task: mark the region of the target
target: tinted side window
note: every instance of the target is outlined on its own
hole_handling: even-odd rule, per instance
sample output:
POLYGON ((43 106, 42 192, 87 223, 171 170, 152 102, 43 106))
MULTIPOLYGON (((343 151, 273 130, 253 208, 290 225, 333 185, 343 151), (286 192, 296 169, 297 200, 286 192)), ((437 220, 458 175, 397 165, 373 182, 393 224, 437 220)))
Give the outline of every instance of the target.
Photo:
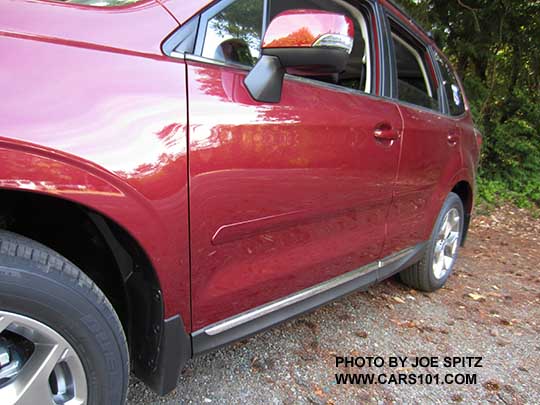
POLYGON ((408 37, 394 32, 392 35, 394 46, 398 84, 398 99, 413 104, 435 110, 439 109, 438 95, 434 84, 435 80, 429 72, 431 72, 429 62, 426 57, 427 53, 426 49, 415 41, 408 37))
MULTIPOLYGON (((254 66, 260 56, 260 48, 262 35, 264 0, 236 0, 209 18, 204 29, 204 35, 201 56, 227 63, 254 66)), ((366 7, 350 3, 344 0, 269 0, 269 21, 282 11, 297 9, 312 9, 328 11, 348 15, 354 22, 355 33, 354 46, 349 58, 349 62, 343 73, 321 76, 309 76, 310 79, 318 80, 370 93, 372 89, 371 85, 373 76, 369 18, 365 18, 368 12, 366 7)))
POLYGON ((209 19, 206 28, 202 52, 202 56, 224 62, 253 66, 256 62, 260 55, 260 46, 261 42, 264 0, 237 0, 209 19))
POLYGON ((450 113, 451 115, 456 116, 462 115, 465 111, 464 99, 457 79, 451 67, 446 63, 437 55, 436 58, 437 63, 440 69, 443 80, 443 85, 447 97, 450 113))

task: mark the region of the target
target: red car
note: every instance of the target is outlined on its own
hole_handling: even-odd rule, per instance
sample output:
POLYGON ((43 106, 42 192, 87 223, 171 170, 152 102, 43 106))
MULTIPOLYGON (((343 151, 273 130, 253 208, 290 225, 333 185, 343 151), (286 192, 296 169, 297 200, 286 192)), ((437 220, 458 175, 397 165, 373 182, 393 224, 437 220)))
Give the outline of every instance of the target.
POLYGON ((0 359, 0 404, 123 404, 130 370, 161 395, 174 389, 181 368, 190 357, 240 339, 398 273, 405 284, 428 292, 442 287, 452 271, 459 245, 465 240, 472 208, 481 137, 474 127, 462 87, 450 65, 429 36, 392 2, 369 0, 140 0, 71 0, 64 2, 40 0, 4 0, 0 5, 0 89, 0 359))

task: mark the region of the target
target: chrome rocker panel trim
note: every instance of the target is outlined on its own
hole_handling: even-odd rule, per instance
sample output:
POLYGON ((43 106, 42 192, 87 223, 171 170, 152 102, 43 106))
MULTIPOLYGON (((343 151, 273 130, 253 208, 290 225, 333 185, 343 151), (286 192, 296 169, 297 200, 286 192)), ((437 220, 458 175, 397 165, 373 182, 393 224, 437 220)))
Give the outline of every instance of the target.
POLYGON ((391 255, 385 258, 322 283, 287 296, 210 325, 192 334, 193 354, 200 354, 243 338, 271 327, 286 320, 302 314, 352 292, 362 289, 383 280, 417 262, 426 249, 427 241, 391 255))

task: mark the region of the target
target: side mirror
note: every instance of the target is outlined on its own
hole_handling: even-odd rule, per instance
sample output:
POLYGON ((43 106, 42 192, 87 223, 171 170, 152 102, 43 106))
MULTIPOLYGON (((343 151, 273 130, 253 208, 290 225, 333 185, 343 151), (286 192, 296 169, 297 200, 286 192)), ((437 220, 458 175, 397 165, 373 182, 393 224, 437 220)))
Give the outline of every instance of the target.
POLYGON ((280 102, 284 75, 287 72, 304 75, 327 75, 339 73, 345 70, 354 42, 354 23, 349 17, 334 13, 316 10, 292 10, 278 14, 270 23, 263 40, 260 59, 245 79, 244 82, 250 94, 255 100, 263 102, 280 102))

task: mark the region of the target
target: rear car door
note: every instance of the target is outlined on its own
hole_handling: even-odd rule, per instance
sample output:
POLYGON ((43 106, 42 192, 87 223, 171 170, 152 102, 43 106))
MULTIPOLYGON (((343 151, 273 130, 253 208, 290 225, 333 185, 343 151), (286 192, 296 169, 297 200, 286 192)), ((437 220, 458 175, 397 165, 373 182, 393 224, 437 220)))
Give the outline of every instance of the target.
POLYGON ((476 168, 479 150, 474 125, 470 115, 470 111, 467 107, 462 86, 456 74, 445 57, 435 50, 433 52, 435 62, 440 72, 441 85, 445 98, 446 109, 445 110, 449 120, 452 120, 456 127, 456 132, 458 136, 455 140, 460 144, 462 153, 463 165, 472 168, 476 168))
POLYGON ((274 0, 267 11, 262 0, 220 1, 201 15, 194 55, 187 55, 189 106, 189 164, 193 330, 198 329, 358 268, 379 259, 385 236, 385 223, 392 195, 392 184, 396 175, 401 144, 399 140, 378 140, 373 133, 391 129, 400 134, 402 127, 401 115, 394 103, 372 95, 375 81, 375 56, 371 10, 366 4, 361 9, 341 0, 320 2, 316 0, 292 1, 274 0), (339 77, 306 78, 287 75, 279 104, 254 102, 242 81, 258 57, 263 26, 280 11, 299 8, 318 9, 346 13, 354 19, 357 36, 347 71, 339 77))
POLYGON ((388 234, 383 254, 388 254, 427 240, 431 232, 434 220, 448 192, 443 181, 457 172, 461 165, 459 142, 460 129, 455 121, 443 113, 445 109, 445 101, 444 92, 431 57, 430 50, 420 37, 390 15, 391 38, 393 43, 394 71, 395 82, 394 95, 404 120, 403 144, 394 197, 388 219, 388 234))

